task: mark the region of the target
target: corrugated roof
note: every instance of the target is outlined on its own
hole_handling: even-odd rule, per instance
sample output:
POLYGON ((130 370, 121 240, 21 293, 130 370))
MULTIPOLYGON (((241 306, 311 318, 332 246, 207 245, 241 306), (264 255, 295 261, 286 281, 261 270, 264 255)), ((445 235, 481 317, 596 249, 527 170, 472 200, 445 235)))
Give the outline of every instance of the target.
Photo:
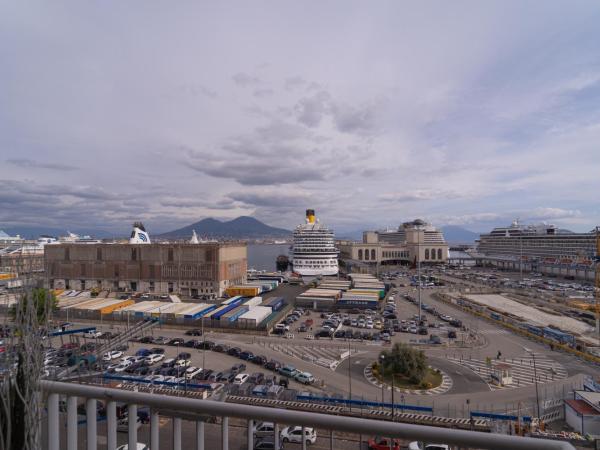
POLYGON ((583 400, 566 399, 564 402, 579 414, 587 416, 590 415, 600 415, 598 411, 583 400))

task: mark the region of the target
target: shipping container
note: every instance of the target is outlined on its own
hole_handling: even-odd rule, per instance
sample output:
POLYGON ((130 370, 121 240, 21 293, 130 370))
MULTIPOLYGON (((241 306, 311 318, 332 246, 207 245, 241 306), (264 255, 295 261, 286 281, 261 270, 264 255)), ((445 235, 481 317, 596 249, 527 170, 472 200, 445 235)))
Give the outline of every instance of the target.
POLYGON ((262 297, 253 297, 244 303, 244 305, 248 306, 250 308, 262 304, 262 297))
POLYGON ((241 328, 253 329, 257 328, 260 323, 272 314, 273 310, 272 308, 265 306, 256 306, 247 312, 242 315, 238 318, 238 326, 241 328))
POLYGON ((257 296, 260 292, 261 288, 254 286, 249 286, 240 285, 228 287, 225 291, 227 295, 232 296, 241 295, 247 297, 252 297, 257 296))
POLYGON ((186 312, 185 317, 187 319, 197 319, 202 317, 209 312, 216 309, 218 305, 204 304, 198 304, 195 308, 190 310, 186 312))
POLYGON ((225 325, 229 323, 235 322, 240 316, 249 311, 249 307, 245 305, 240 305, 232 309, 221 316, 220 319, 221 324, 225 325))
POLYGON ((135 301, 132 299, 129 299, 125 300, 121 300, 116 303, 113 304, 105 307, 100 310, 100 314, 108 314, 128 306, 135 304, 135 301))
POLYGON ((218 311, 211 316, 212 320, 220 320, 223 315, 239 306, 238 304, 229 304, 231 305, 226 305, 221 307, 218 311))
POLYGON ((272 297, 263 301, 262 306, 270 307, 273 311, 278 311, 284 306, 285 302, 283 298, 284 297, 272 297))
POLYGON ((240 298, 242 298, 242 296, 238 295, 231 297, 221 302, 221 305, 227 305, 238 300, 240 298))

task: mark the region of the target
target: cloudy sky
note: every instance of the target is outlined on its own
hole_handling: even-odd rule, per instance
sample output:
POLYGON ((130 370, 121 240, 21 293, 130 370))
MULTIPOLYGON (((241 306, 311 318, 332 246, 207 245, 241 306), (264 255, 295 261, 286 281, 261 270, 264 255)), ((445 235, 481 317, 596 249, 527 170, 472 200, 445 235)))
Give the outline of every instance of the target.
POLYGON ((596 1, 501 1, 373 2, 169 2, 165 1, 93 2, 0 2, 0 228, 27 225, 127 231, 132 220, 142 219, 152 231, 166 231, 207 217, 230 218, 250 214, 272 225, 290 228, 302 221, 304 208, 314 207, 323 221, 342 231, 393 225, 420 216, 438 225, 455 224, 480 232, 518 217, 527 222, 546 221, 585 232, 600 223, 600 3, 596 1))

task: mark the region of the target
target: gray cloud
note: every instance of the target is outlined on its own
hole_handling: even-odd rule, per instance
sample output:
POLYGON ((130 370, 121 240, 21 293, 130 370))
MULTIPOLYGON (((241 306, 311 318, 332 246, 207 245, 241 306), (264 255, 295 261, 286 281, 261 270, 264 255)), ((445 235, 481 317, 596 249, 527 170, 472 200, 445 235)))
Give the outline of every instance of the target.
POLYGON ((253 96, 259 98, 264 98, 273 96, 275 92, 271 89, 257 89, 253 92, 253 96))
POLYGON ((261 81, 258 77, 241 72, 239 72, 232 77, 233 81, 238 85, 243 87, 259 85, 261 81))
POLYGON ((11 159, 7 159, 6 162, 12 165, 25 168, 31 168, 35 169, 37 168, 54 170, 58 170, 69 171, 76 170, 79 168, 74 166, 66 164, 51 163, 47 163, 39 161, 35 161, 30 159, 24 158, 13 158, 11 159))

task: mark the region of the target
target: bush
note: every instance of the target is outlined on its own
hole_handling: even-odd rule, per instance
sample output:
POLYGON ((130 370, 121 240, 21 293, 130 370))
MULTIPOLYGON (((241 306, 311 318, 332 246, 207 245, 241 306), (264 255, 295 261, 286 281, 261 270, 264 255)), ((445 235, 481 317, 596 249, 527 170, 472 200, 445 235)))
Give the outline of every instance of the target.
POLYGON ((394 374, 403 376, 409 379, 411 383, 415 384, 421 381, 424 377, 426 372, 427 366, 426 358, 423 352, 415 349, 404 344, 395 344, 392 348, 381 353, 379 358, 382 373, 387 376, 394 374))

